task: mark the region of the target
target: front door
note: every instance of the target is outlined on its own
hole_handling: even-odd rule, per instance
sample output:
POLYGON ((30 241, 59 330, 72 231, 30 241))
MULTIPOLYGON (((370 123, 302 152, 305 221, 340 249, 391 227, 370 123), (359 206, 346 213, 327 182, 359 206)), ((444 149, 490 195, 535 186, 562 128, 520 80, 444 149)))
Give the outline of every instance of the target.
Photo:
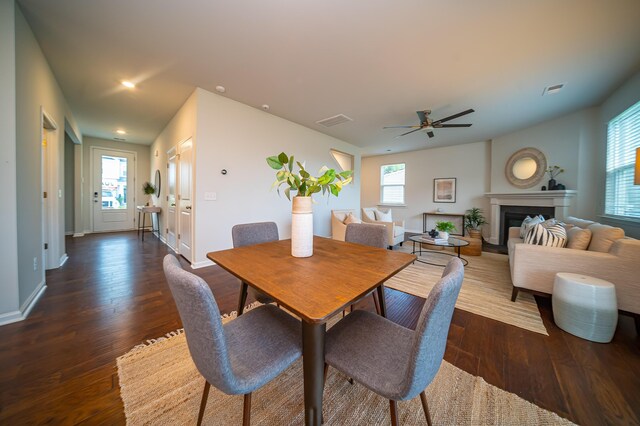
POLYGON ((92 158, 93 181, 92 183, 93 227, 94 232, 130 230, 134 228, 135 178, 135 153, 131 152, 94 148, 92 158))

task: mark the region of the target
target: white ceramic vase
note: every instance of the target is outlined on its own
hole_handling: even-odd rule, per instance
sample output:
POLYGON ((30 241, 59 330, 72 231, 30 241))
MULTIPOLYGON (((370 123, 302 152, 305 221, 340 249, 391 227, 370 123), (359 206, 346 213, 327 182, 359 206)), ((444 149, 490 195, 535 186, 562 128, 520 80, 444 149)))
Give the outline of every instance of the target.
POLYGON ((312 204, 311 197, 305 197, 297 196, 293 198, 292 207, 291 251, 292 257, 309 257, 313 255, 313 223, 312 204))
POLYGON ((440 231, 438 233, 438 238, 444 239, 448 239, 449 238, 449 234, 448 232, 440 231))

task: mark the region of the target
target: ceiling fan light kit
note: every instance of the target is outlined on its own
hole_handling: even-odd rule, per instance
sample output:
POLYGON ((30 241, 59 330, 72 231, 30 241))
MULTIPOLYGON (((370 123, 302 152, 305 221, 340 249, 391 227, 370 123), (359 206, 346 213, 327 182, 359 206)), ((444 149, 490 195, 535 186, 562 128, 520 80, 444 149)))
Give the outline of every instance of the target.
POLYGON ((422 130, 427 130, 428 137, 431 138, 435 136, 433 132, 434 129, 449 128, 454 128, 471 127, 472 124, 442 124, 448 121, 453 120, 462 116, 475 112, 472 108, 441 119, 434 120, 429 117, 431 110, 425 110, 416 112, 420 120, 420 124, 412 126, 389 126, 383 127, 383 129, 396 128, 402 128, 413 129, 395 137, 400 137, 422 130))

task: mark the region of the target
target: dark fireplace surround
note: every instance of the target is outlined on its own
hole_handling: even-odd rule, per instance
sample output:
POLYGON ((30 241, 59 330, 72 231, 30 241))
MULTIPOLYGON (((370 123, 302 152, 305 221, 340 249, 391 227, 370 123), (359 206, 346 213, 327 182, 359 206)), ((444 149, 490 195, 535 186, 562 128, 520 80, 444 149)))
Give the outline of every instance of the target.
POLYGON ((542 215, 546 220, 555 216, 555 207, 529 206, 500 205, 500 233, 499 240, 501 245, 506 245, 508 238, 508 231, 510 227, 520 227, 524 219, 528 216, 534 217, 532 216, 542 215))

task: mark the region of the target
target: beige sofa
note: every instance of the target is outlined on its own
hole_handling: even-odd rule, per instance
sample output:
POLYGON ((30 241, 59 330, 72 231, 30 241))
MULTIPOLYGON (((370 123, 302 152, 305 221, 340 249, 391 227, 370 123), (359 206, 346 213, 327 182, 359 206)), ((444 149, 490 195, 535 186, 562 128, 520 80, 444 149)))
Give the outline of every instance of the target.
POLYGON ((577 273, 592 276, 612 282, 616 287, 618 310, 640 315, 640 240, 625 238, 623 230, 594 222, 570 217, 564 221, 571 225, 590 230, 592 234, 586 250, 553 247, 525 244, 520 237, 520 227, 509 228, 508 250, 510 270, 513 286, 512 300, 515 301, 519 290, 526 290, 548 294, 552 293, 555 274, 559 272, 577 273))
MULTIPOLYGON (((388 244, 390 248, 398 244, 403 245, 405 234, 405 221, 381 221, 377 220, 375 212, 376 212, 377 208, 373 207, 374 208, 362 208, 362 221, 366 223, 370 223, 384 225, 387 230, 388 244)), ((383 213, 388 213, 391 211, 389 210, 383 213)))

